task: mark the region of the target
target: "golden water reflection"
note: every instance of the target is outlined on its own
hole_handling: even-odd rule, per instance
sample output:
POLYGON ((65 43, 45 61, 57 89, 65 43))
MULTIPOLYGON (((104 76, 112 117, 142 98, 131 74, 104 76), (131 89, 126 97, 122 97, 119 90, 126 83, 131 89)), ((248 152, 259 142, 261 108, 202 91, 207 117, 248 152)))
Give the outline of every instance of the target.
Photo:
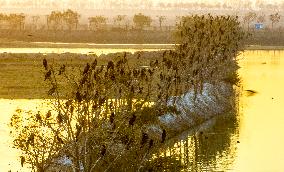
POLYGON ((284 170, 283 158, 284 154, 284 124, 284 62, 284 51, 259 51, 246 51, 238 57, 240 67, 239 74, 242 82, 240 90, 252 90, 257 92, 252 96, 247 96, 247 94, 240 95, 239 100, 239 106, 237 114, 226 115, 215 119, 195 131, 189 132, 187 136, 183 138, 178 138, 168 143, 169 145, 154 156, 153 160, 170 156, 174 159, 177 166, 172 166, 172 168, 182 167, 177 171, 248 171, 252 172, 267 171, 279 172, 284 170))
MULTIPOLYGON (((195 130, 186 132, 171 140, 162 147, 158 153, 156 152, 153 159, 154 165, 153 169, 161 170, 166 169, 169 171, 246 171, 254 172, 265 171, 281 172, 284 168, 283 158, 284 152, 284 91, 282 90, 284 87, 284 51, 256 51, 247 51, 238 57, 240 66, 239 72, 242 82, 241 89, 246 90, 253 90, 258 92, 252 96, 241 95, 239 101, 239 109, 237 114, 226 114, 209 121, 195 130)), ((13 171, 21 169, 19 161, 17 159, 18 152, 10 147, 9 128, 7 127, 10 117, 17 108, 23 108, 27 110, 34 109, 42 103, 42 100, 14 100, 0 99, 0 108, 1 116, 0 131, 1 135, 0 148, 0 167, 1 171, 7 171, 10 169, 13 171)))
POLYGON ((155 51, 164 50, 163 48, 159 49, 153 48, 155 49, 150 48, 146 49, 139 49, 135 48, 131 49, 120 48, 122 49, 104 48, 0 48, 0 53, 24 53, 22 54, 29 53, 39 53, 48 54, 52 53, 59 54, 68 53, 87 54, 95 54, 99 56, 99 55, 103 54, 107 54, 117 52, 124 52, 126 51, 132 53, 139 51, 155 51))

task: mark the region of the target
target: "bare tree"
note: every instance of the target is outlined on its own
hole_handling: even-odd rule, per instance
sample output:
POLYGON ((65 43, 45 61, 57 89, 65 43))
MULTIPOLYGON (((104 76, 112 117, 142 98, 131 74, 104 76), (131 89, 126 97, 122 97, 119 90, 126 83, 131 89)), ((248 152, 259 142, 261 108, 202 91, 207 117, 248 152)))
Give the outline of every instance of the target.
POLYGON ((40 18, 40 16, 36 15, 37 16, 32 16, 32 19, 33 27, 36 31, 38 27, 38 22, 40 18))
POLYGON ((278 12, 274 14, 271 14, 269 17, 269 18, 271 22, 271 28, 273 29, 275 24, 279 22, 281 17, 278 13, 278 12))
POLYGON ((260 15, 256 18, 258 19, 256 19, 258 23, 262 23, 265 22, 265 17, 267 17, 263 14, 260 15))
POLYGON ((69 30, 76 29, 77 29, 79 21, 79 19, 80 15, 76 12, 69 9, 67 11, 63 12, 62 16, 69 30))
POLYGON ((251 22, 255 20, 257 16, 255 12, 250 12, 246 14, 245 15, 243 18, 244 25, 247 24, 247 29, 249 32, 249 27, 251 22))
POLYGON ((166 19, 166 17, 164 16, 157 16, 158 18, 160 30, 162 30, 162 25, 166 19))
POLYGON ((151 17, 150 16, 146 16, 141 13, 137 14, 135 14, 133 18, 133 21, 136 27, 137 28, 141 30, 144 30, 142 29, 146 26, 150 26, 152 21, 151 17))
POLYGON ((59 11, 52 11, 50 15, 47 16, 47 22, 48 30, 51 26, 53 30, 57 30, 61 28, 62 30, 63 26, 63 13, 62 13, 59 11))
POLYGON ((102 29, 100 28, 104 25, 106 25, 107 18, 103 16, 99 15, 101 16, 94 16, 89 18, 89 29, 91 30, 102 29))
POLYGON ((115 16, 113 20, 114 20, 114 23, 116 26, 117 24, 120 29, 121 27, 121 26, 124 22, 125 24, 126 16, 127 15, 119 15, 115 16))

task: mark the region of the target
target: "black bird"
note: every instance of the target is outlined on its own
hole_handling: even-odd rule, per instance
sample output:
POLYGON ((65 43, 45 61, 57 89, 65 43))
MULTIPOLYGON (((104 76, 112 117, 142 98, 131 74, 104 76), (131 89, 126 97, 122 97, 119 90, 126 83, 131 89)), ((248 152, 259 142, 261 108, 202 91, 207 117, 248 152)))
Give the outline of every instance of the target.
POLYGON ((92 64, 92 69, 94 70, 96 68, 97 64, 97 60, 95 59, 92 64))
POLYGON ((46 119, 50 118, 51 116, 51 110, 49 110, 46 115, 46 119))
POLYGON ((41 121, 42 119, 40 114, 38 110, 38 113, 36 115, 36 119, 37 121, 41 121))
POLYGON ((149 149, 153 147, 154 142, 152 138, 149 143, 149 149))
POLYGON ((102 157, 103 156, 106 154, 106 147, 107 146, 103 145, 100 153, 102 157))
POLYGON ((28 143, 32 145, 33 147, 34 143, 34 139, 35 135, 33 133, 29 136, 28 141, 28 143))
POLYGON ((51 95, 55 93, 56 89, 56 87, 54 86, 48 91, 48 95, 51 95))
POLYGON ((256 94, 257 92, 253 90, 245 90, 247 94, 247 96, 252 96, 256 94))
POLYGON ((76 143, 77 142, 82 129, 82 126, 77 124, 76 125, 76 130, 77 128, 75 139, 76 139, 76 143))
POLYGON ((57 123, 60 124, 63 122, 63 118, 61 113, 58 113, 57 118, 57 123))
POLYGON ((43 80, 49 79, 51 75, 51 70, 49 70, 45 75, 45 79, 43 80))
POLYGON ((162 134, 162 139, 161 143, 165 143, 164 142, 166 138, 166 130, 164 128, 162 134))
POLYGON ((59 70, 59 74, 57 75, 60 75, 65 72, 66 65, 65 67, 64 63, 60 68, 59 70))
POLYGON ((21 156, 20 158, 21 164, 22 168, 25 162, 25 157, 21 156))
POLYGON ((129 121, 129 125, 133 126, 136 119, 136 115, 134 114, 133 114, 129 121))
POLYGON ((64 144, 63 140, 58 136, 56 136, 57 141, 61 144, 64 144))
POLYGON ((237 143, 240 143, 240 141, 237 141, 237 143))
POLYGON ((142 148, 145 143, 147 143, 147 142, 149 138, 147 133, 142 133, 142 135, 141 144, 140 142, 141 146, 140 148, 142 148))
POLYGON ((79 103, 80 102, 82 101, 82 97, 79 91, 77 91, 76 94, 76 99, 79 103))
POLYGON ((111 69, 112 71, 114 68, 114 63, 111 61, 109 61, 107 66, 107 70, 111 69))
POLYGON ((84 69, 83 74, 89 73, 88 72, 90 68, 90 66, 88 62, 84 69))
POLYGON ((44 57, 43 61, 43 65, 46 71, 48 68, 48 64, 46 59, 44 57))
POLYGON ((112 112, 110 116, 110 123, 112 124, 114 121, 114 112, 112 112))

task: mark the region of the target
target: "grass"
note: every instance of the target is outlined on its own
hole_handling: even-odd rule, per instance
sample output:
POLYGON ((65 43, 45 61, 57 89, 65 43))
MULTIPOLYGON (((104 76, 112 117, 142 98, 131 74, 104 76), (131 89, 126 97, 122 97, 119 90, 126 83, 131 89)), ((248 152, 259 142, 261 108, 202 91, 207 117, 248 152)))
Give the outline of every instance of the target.
MULTIPOLYGON (((46 98, 47 92, 49 88, 44 81, 44 69, 42 63, 43 58, 46 58, 50 63, 54 63, 57 67, 64 64, 67 66, 67 70, 74 71, 78 74, 83 68, 87 63, 90 63, 98 56, 94 55, 68 54, 46 54, 48 55, 40 54, 0 54, 0 98, 11 99, 39 99, 46 98)), ((146 66, 151 59, 155 59, 157 54, 161 54, 162 52, 138 52, 129 58, 129 64, 136 64, 138 61, 140 66, 146 66), (138 53, 141 54, 139 59, 137 59, 138 53)), ((98 59, 98 65, 107 65, 108 61, 116 58, 119 53, 115 53, 107 57, 102 54, 98 59)))

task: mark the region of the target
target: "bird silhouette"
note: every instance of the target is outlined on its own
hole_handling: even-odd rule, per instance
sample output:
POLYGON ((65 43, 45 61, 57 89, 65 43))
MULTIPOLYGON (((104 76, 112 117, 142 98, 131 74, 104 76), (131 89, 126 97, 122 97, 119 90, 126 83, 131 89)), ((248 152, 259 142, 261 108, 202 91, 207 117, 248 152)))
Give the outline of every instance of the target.
POLYGON ((166 130, 164 129, 163 128, 162 137, 161 143, 165 143, 164 142, 166 138, 166 130))
POLYGON ((44 80, 50 79, 51 74, 51 70, 49 70, 45 75, 45 79, 44 80))
POLYGON ((148 139, 149 139, 148 134, 143 132, 142 134, 142 138, 140 143, 141 147, 140 147, 141 149, 144 145, 145 144, 147 143, 148 139))
POLYGON ((100 152, 100 155, 103 156, 106 154, 106 146, 104 145, 103 144, 100 152))
POLYGON ((21 164, 22 168, 25 162, 25 157, 23 156, 20 157, 21 164))
POLYGON ((133 126, 136 119, 136 115, 134 114, 133 114, 129 121, 129 125, 132 126, 133 126))
POLYGON ((112 124, 114 121, 114 112, 112 112, 110 116, 110 123, 112 124))
POLYGON ((43 61, 43 65, 46 71, 48 68, 48 64, 46 59, 44 57, 43 61))
POLYGON ((46 115, 46 119, 49 119, 51 116, 51 110, 49 110, 46 115))
POLYGON ((154 140, 152 138, 149 142, 149 149, 153 147, 154 143, 154 140))

